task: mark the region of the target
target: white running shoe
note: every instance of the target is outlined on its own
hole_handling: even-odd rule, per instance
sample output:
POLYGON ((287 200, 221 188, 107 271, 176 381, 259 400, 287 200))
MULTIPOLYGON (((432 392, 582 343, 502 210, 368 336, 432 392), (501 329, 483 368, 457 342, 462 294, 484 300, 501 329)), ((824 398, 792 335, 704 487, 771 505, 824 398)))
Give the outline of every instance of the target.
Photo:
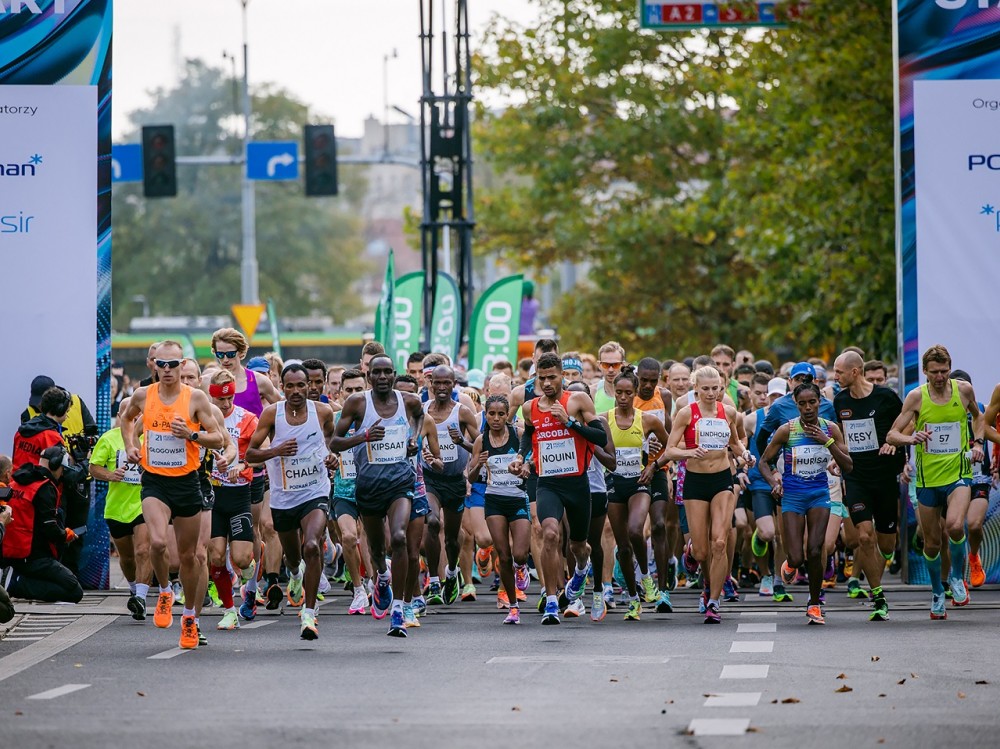
POLYGON ((351 615, 362 615, 366 614, 369 603, 369 599, 365 587, 362 585, 354 589, 354 596, 348 612, 351 615))

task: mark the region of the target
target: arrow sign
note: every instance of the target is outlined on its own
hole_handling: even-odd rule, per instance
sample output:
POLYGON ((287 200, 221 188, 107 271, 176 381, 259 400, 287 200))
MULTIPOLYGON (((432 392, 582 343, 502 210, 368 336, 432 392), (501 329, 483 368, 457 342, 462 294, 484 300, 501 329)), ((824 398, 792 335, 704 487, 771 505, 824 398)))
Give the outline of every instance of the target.
POLYGON ((143 178, 142 148, 141 144, 112 145, 111 167, 112 171, 112 181, 116 183, 123 182, 141 182, 143 178))
POLYGON ((265 304, 238 304, 232 305, 231 309, 233 316, 242 330, 249 340, 253 340, 252 339, 260 322, 260 319, 266 308, 265 304))
POLYGON ((285 142, 252 142, 247 144, 247 171, 249 179, 266 181, 293 180, 298 179, 298 143, 293 141, 285 142))

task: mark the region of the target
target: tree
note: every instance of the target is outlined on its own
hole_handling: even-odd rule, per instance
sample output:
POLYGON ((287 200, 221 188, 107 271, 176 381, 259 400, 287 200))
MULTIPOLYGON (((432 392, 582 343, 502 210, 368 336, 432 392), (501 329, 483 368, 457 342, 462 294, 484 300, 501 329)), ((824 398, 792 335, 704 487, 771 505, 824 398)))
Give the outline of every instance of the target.
MULTIPOLYGON (((139 293, 146 296, 155 315, 228 314, 230 305, 240 301, 241 219, 240 166, 178 166, 178 197, 170 199, 144 200, 140 186, 116 185, 113 195, 113 271, 114 325, 125 329, 134 309, 121 301, 139 293)), ((369 270, 363 260, 362 226, 356 217, 363 181, 355 175, 336 199, 305 198, 300 183, 257 183, 256 230, 261 299, 273 298, 280 315, 326 314, 340 321, 356 313, 360 303, 351 286, 369 270)), ((242 143, 233 130, 241 118, 234 112, 230 81, 221 70, 192 59, 175 89, 153 91, 154 106, 130 115, 136 131, 125 138, 138 141, 138 128, 144 124, 175 124, 178 155, 238 154, 242 143)), ((265 84, 254 91, 252 138, 259 140, 298 140, 310 114, 307 106, 280 88, 265 84)))

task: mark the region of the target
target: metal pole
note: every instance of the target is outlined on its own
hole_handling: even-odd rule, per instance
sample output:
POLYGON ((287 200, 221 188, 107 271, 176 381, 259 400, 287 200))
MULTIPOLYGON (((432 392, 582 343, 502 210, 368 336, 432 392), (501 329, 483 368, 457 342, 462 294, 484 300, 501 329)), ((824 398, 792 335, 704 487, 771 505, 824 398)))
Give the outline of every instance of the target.
POLYGON ((255 198, 254 183, 249 179, 246 155, 251 133, 251 103, 248 78, 248 40, 247 7, 250 0, 240 0, 242 8, 243 48, 243 107, 244 125, 242 183, 242 252, 241 275, 241 303, 246 304, 259 304, 259 278, 255 239, 255 198))
POLYGON ((384 113, 383 118, 383 156, 387 157, 390 151, 389 103, 388 96, 388 60, 397 58, 398 54, 397 49, 393 48, 391 55, 387 53, 383 55, 383 109, 384 113))

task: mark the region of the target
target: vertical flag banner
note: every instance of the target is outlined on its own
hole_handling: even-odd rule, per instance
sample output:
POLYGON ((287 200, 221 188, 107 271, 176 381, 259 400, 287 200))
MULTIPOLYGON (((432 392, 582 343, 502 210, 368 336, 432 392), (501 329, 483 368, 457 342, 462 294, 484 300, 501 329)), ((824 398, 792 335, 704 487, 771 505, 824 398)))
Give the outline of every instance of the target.
POLYGON ((469 343, 469 369, 477 368, 487 373, 491 371, 494 363, 503 359, 516 365, 517 360, 523 276, 519 274, 499 280, 483 293, 477 303, 472 319, 469 343))
POLYGON ((270 298, 267 303, 267 312, 272 342, 272 350, 276 353, 279 358, 282 358, 280 339, 275 307, 273 302, 270 298))
POLYGON ((393 350, 393 341, 394 335, 392 326, 395 288, 394 261, 393 252, 390 248, 378 307, 375 312, 375 318, 374 337, 376 341, 382 344, 387 354, 395 361, 393 350))
POLYGON ((461 298, 456 280, 449 273, 439 272, 436 295, 432 319, 430 351, 447 354, 452 361, 456 361, 460 340, 461 298))
POLYGON ((421 331, 424 271, 417 271, 405 275, 396 280, 393 304, 393 322, 395 362, 397 372, 405 372, 407 360, 412 353, 418 351, 421 331))
MULTIPOLYGON (((4 312, 4 342, 7 352, 22 352, 6 358, 3 381, 8 392, 0 405, 0 452, 9 452, 21 411, 26 407, 31 379, 43 373, 82 398, 91 408, 102 431, 110 424, 111 226, 111 79, 112 0, 35 0, 31 2, 0 2, 0 200, 4 212, 0 220, 0 291, 4 312)), ((105 485, 97 484, 79 567, 81 583, 87 588, 107 588, 109 536, 103 517, 105 485)))

